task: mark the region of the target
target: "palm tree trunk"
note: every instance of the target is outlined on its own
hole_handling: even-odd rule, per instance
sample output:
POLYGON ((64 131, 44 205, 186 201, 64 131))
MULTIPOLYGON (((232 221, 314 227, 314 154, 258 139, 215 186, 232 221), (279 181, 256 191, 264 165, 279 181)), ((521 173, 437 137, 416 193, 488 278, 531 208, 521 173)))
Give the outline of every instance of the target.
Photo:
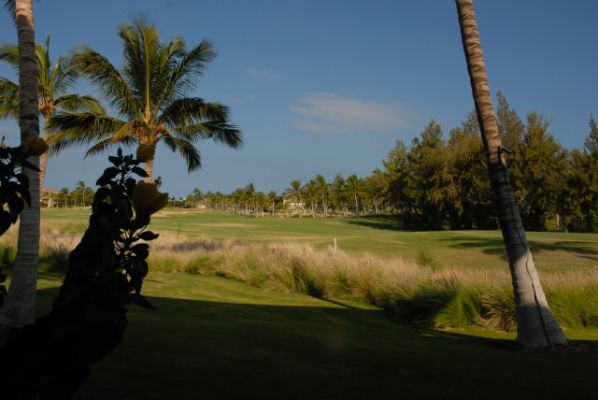
MULTIPOLYGON (((39 189, 40 195, 43 193, 45 178, 48 159, 48 153, 46 152, 40 156, 39 161, 39 170, 40 168, 39 177, 39 189)), ((48 141, 49 135, 47 127, 45 125, 44 130, 44 140, 48 141)), ((44 116, 44 119, 47 123, 49 116, 44 116)), ((47 206, 49 206, 50 200, 48 200, 47 206)))
POLYGON ((534 264, 506 169, 501 157, 501 139, 491 100, 487 76, 473 6, 473 0, 456 0, 462 39, 474 100, 482 135, 495 202, 509 262, 515 299, 518 343, 525 348, 544 348, 567 344, 567 340, 552 314, 544 293, 534 264))
POLYGON ((153 167, 154 159, 150 159, 145 162, 145 168, 144 168, 148 176, 144 178, 144 181, 147 183, 152 183, 153 181, 153 167))
MULTIPOLYGON (((39 172, 28 169, 23 170, 29 180, 31 197, 31 207, 25 207, 21 215, 16 258, 11 282, 8 294, 0 312, 0 324, 4 330, 9 329, 21 328, 34 322, 35 310, 37 270, 39 266, 40 213, 39 184, 39 172)), ((16 0, 16 21, 18 32, 19 62, 19 119, 22 143, 30 138, 39 136, 38 104, 37 89, 37 64, 35 52, 35 42, 33 12, 31 0, 16 0)), ((35 165, 39 165, 39 157, 32 157, 28 160, 35 165)))

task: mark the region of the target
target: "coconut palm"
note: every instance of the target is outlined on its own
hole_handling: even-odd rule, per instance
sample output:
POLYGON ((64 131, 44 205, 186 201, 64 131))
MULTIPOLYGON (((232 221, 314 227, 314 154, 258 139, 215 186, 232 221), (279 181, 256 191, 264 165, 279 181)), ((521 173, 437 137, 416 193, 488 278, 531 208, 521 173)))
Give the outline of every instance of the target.
MULTIPOLYGON (((45 40, 45 45, 38 43, 35 49, 38 68, 37 72, 39 112, 45 120, 44 139, 52 143, 52 136, 47 127, 48 120, 55 114, 57 110, 75 111, 79 110, 102 111, 100 103, 92 97, 66 93, 79 75, 70 57, 59 57, 53 64, 50 57, 50 36, 45 40)), ((0 76, 0 119, 9 118, 18 119, 18 85, 6 78, 0 76)), ((18 46, 10 44, 0 45, 0 59, 18 70, 19 64, 18 46)), ((43 189, 48 157, 46 152, 40 158, 40 191, 43 189)))
MULTIPOLYGON (((39 172, 27 168, 23 171, 29 180, 31 200, 31 207, 25 207, 21 215, 17 249, 9 291, 0 311, 0 325, 5 333, 7 328, 20 328, 33 322, 35 317, 36 282, 39 263, 40 214, 39 191, 39 172)), ((37 70, 35 50, 35 36, 32 4, 31 0, 6 0, 5 5, 12 15, 17 27, 19 56, 19 111, 20 139, 22 144, 31 139, 39 136, 37 70)), ((39 165, 39 157, 32 157, 28 160, 35 165, 39 165)))
POLYGON ((275 215, 276 201, 277 197, 277 193, 274 191, 270 191, 267 195, 267 197, 269 201, 271 204, 272 209, 271 210, 271 215, 273 216, 275 215))
POLYGON ((322 207, 324 211, 325 216, 327 217, 328 215, 328 185, 324 177, 320 174, 319 174, 314 178, 317 185, 318 189, 322 203, 322 207))
POLYGON ((346 185, 348 190, 353 198, 355 207, 355 215, 359 215, 359 204, 358 200, 362 190, 360 179, 356 175, 352 175, 347 178, 346 185))
POLYGON ((519 344, 527 348, 552 347, 558 345, 566 345, 567 341, 552 313, 545 296, 536 270, 509 179, 501 148, 501 138, 492 105, 488 82, 472 0, 456 0, 462 39, 477 114, 482 136, 498 216, 509 261, 515 298, 518 340, 519 344))
MULTIPOLYGON (((194 143, 201 139, 212 139, 236 149, 242 142, 240 130, 228 121, 229 109, 218 103, 208 102, 198 97, 186 97, 186 93, 195 87, 206 66, 215 56, 212 43, 205 39, 187 52, 184 39, 177 36, 168 43, 161 42, 155 25, 139 19, 132 24, 125 24, 120 29, 119 35, 123 46, 124 64, 119 71, 107 58, 90 48, 84 47, 77 51, 74 57, 80 71, 102 91, 104 97, 117 112, 119 116, 111 116, 101 112, 58 112, 50 121, 51 130, 59 132, 60 136, 52 146, 55 151, 68 146, 80 144, 93 145, 87 150, 87 155, 99 153, 113 146, 144 144, 154 151, 160 141, 174 151, 178 151, 185 160, 189 171, 201 168, 200 154, 194 143)), ((147 180, 151 180, 153 173, 153 157, 144 164, 148 175, 147 180)))
POLYGON ((317 182, 314 180, 310 180, 303 188, 303 193, 305 200, 309 202, 312 214, 312 218, 315 218, 315 205, 319 193, 318 188, 317 182))

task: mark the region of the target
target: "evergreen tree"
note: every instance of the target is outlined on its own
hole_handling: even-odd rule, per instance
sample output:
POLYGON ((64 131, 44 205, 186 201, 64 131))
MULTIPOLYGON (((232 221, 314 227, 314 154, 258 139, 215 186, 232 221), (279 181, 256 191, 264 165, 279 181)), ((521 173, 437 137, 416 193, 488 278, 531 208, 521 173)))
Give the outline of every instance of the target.
POLYGON ((522 175, 522 182, 518 189, 521 197, 519 206, 524 227, 529 230, 546 230, 546 220, 550 213, 556 213, 558 193, 565 184, 565 177, 563 173, 566 169, 566 159, 562 148, 548 131, 549 124, 539 113, 528 113, 521 155, 522 175))
POLYGON ((450 191, 453 177, 449 173, 446 161, 447 157, 445 144, 442 138, 442 127, 432 119, 425 128, 420 137, 413 140, 408 156, 406 194, 415 203, 415 218, 427 228, 436 229, 442 228, 447 201, 454 199, 454 191, 450 191))

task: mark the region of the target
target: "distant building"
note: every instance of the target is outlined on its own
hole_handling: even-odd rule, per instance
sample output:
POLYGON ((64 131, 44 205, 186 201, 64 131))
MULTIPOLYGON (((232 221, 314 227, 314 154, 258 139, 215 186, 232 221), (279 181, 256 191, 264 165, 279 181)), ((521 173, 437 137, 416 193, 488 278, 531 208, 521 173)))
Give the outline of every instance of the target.
POLYGON ((291 210, 303 210, 305 207, 305 203, 302 201, 297 201, 296 196, 294 195, 288 194, 290 195, 285 195, 283 198, 283 206, 288 209, 291 210))

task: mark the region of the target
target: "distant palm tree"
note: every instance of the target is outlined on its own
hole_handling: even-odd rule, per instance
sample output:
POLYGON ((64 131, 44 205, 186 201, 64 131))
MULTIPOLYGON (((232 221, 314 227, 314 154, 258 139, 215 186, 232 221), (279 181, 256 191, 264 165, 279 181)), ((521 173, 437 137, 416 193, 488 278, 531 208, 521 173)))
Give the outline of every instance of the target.
POLYGON ((461 31, 462 42, 465 54, 475 106, 481 131, 498 216, 508 257, 514 291, 517 323, 517 339, 520 345, 527 348, 541 348, 567 344, 567 340, 555 319, 551 311, 542 288, 527 240, 508 175, 505 163, 502 159, 501 137, 494 113, 476 20, 472 0, 456 0, 457 9, 461 31))
POLYGON ((304 186, 303 191, 306 201, 309 201, 312 214, 312 218, 315 218, 315 204, 317 200, 318 196, 318 184, 313 180, 311 180, 304 186))
MULTIPOLYGON (((45 45, 38 43, 35 48, 38 69, 37 73, 38 91, 38 106, 39 112, 45 120, 44 139, 51 143, 54 135, 47 129, 48 121, 58 110, 73 111, 83 110, 92 111, 103 111, 100 103, 93 97, 66 93, 70 88, 79 75, 71 59, 67 57, 60 57, 52 64, 49 51, 50 43, 50 36, 45 40, 45 45)), ((18 84, 13 82, 6 78, 0 76, 0 119, 9 118, 18 119, 19 108, 18 84)), ((19 65, 19 53, 18 46, 11 44, 0 45, 0 61, 3 61, 17 69, 19 65)), ((44 187, 44 181, 46 173, 48 154, 44 153, 40 158, 40 192, 44 187)))
MULTIPOLYGON (((24 173, 29 180, 31 201, 31 207, 26 207, 21 214, 18 238, 17 251, 9 290, 0 310, 0 325, 3 329, 20 328, 34 322, 35 316, 36 284, 39 265, 40 211, 39 173, 31 169, 25 169, 24 173)), ((15 21, 17 29, 19 54, 19 123, 21 132, 20 139, 22 143, 39 136, 37 68, 35 50, 35 36, 32 4, 31 0, 6 0, 5 5, 9 10, 15 21)), ((32 157, 28 160, 35 165, 39 165, 39 157, 32 157)))
POLYGON ((277 193, 274 191, 270 191, 267 195, 267 197, 269 201, 271 204, 272 209, 271 211, 271 215, 274 216, 275 214, 276 201, 277 197, 277 193))
MULTIPOLYGON (((285 193, 294 197, 294 201, 297 205, 299 208, 302 202, 301 189, 302 187, 301 180, 297 179, 290 181, 290 187, 285 190, 285 193)), ((303 213, 299 212, 299 216, 301 219, 302 214, 303 213)))
POLYGON ((346 183, 347 188, 353 198, 355 207, 355 215, 359 215, 359 203, 358 201, 361 190, 361 183, 359 179, 356 175, 352 175, 347 178, 346 183))
MULTIPOLYGON (((228 121, 228 108, 221 104, 208 102, 198 97, 186 97, 186 93, 195 87, 206 66, 215 56, 212 43, 204 40, 187 52, 183 38, 177 36, 168 43, 161 42, 155 25, 147 23, 144 19, 139 19, 132 24, 122 25, 119 34, 123 45, 124 65, 119 71, 108 59, 92 49, 85 47, 75 54, 75 61, 83 74, 91 79, 118 113, 118 117, 110 116, 102 112, 57 113, 50 121, 50 129, 61 133, 53 148, 58 150, 66 146, 81 144, 92 144, 86 155, 99 153, 115 145, 144 144, 155 150, 158 143, 163 142, 173 151, 178 151, 185 160, 189 171, 201 168, 200 154, 194 143, 201 139, 212 139, 236 149, 242 142, 241 131, 228 121)), ((144 164, 148 176, 145 181, 151 181, 153 174, 153 158, 144 164)))
POLYGON ((320 198, 322 202, 322 206, 326 217, 328 216, 328 185, 325 179, 322 175, 319 174, 314 178, 320 194, 320 198))

